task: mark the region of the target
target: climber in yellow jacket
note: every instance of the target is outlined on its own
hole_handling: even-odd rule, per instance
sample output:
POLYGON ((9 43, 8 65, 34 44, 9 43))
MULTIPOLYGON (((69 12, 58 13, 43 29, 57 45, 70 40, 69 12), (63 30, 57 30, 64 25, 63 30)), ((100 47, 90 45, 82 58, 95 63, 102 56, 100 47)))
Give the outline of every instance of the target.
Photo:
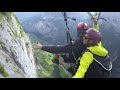
POLYGON ((75 74, 72 78, 105 78, 109 77, 110 74, 112 69, 112 64, 110 60, 108 55, 108 51, 102 46, 101 39, 101 35, 99 31, 99 25, 97 23, 97 19, 95 19, 96 21, 96 25, 95 23, 93 27, 95 28, 89 28, 86 32, 86 33, 83 37, 83 44, 87 46, 87 48, 84 53, 83 53, 81 57, 78 58, 79 62, 79 65, 77 70, 75 74))

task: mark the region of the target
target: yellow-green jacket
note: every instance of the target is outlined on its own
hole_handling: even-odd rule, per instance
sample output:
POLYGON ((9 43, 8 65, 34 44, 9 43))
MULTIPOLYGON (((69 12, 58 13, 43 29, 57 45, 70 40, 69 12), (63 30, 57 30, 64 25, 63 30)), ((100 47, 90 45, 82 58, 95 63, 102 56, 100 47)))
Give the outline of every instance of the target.
MULTIPOLYGON (((94 59, 93 54, 100 56, 106 56, 108 53, 108 51, 102 46, 101 41, 98 45, 98 46, 87 47, 87 49, 91 51, 91 52, 88 51, 84 52, 84 53, 80 59, 80 56, 78 60, 80 60, 80 64, 78 68, 76 73, 75 74, 72 78, 84 78, 85 75, 91 64, 91 62, 92 64, 94 60, 93 57, 94 59)), ((93 25, 93 29, 94 27, 98 32, 99 28, 99 25, 93 25)))

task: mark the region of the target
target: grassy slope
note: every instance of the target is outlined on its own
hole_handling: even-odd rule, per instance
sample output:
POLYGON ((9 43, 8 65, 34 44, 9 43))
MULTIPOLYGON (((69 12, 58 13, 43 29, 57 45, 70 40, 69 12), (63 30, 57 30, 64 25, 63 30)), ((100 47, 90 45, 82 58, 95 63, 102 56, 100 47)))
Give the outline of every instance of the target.
MULTIPOLYGON (((35 57, 39 58, 38 59, 38 61, 36 62, 40 63, 40 65, 44 68, 36 70, 38 71, 38 74, 40 78, 68 78, 67 74, 66 73, 62 67, 55 64, 51 61, 54 57, 54 54, 40 50, 41 49, 34 49, 35 57)), ((40 42, 41 44, 45 44, 48 45, 48 43, 47 42, 40 39, 36 36, 32 34, 29 34, 29 36, 32 44, 33 43, 40 42)))
POLYGON ((40 78, 68 78, 67 74, 66 73, 62 67, 57 65, 53 63, 52 64, 52 60, 51 62, 52 58, 54 58, 54 55, 50 53, 43 51, 39 49, 35 49, 34 51, 36 54, 34 55, 36 55, 38 59, 38 63, 39 61, 40 63, 43 68, 42 69, 38 69, 38 74, 40 78))

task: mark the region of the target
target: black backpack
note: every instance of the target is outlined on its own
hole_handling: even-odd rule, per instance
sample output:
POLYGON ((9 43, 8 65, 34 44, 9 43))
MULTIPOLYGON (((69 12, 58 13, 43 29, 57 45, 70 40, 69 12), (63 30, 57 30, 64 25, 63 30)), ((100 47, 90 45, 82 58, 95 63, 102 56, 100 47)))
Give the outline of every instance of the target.
MULTIPOLYGON (((83 51, 83 53, 80 55, 81 58, 82 54, 84 54, 84 52, 91 52, 92 54, 93 54, 94 60, 93 62, 94 65, 91 65, 91 67, 89 67, 94 69, 94 68, 99 68, 102 69, 110 73, 109 74, 111 74, 112 71, 112 60, 109 55, 106 55, 105 57, 101 57, 92 53, 90 50, 87 49, 87 50, 83 51)), ((80 64, 80 60, 77 60, 79 62, 75 63, 75 60, 73 60, 73 64, 72 67, 68 71, 71 72, 73 75, 75 74, 80 64)), ((65 61, 66 60, 68 63, 70 59, 69 57, 66 56, 66 55, 63 57, 65 61), (64 57, 65 57, 65 58, 64 57)), ((91 71, 90 71, 91 72, 91 71)))
MULTIPOLYGON (((112 72, 112 60, 108 54, 104 57, 99 56, 94 54, 89 50, 88 49, 84 51, 86 52, 91 52, 93 54, 94 60, 88 69, 86 75, 85 73, 85 78, 89 78, 87 77, 92 78, 105 78, 110 76, 112 72)), ((80 60, 77 61, 79 61, 77 65, 76 66, 76 72, 79 66, 80 60)))

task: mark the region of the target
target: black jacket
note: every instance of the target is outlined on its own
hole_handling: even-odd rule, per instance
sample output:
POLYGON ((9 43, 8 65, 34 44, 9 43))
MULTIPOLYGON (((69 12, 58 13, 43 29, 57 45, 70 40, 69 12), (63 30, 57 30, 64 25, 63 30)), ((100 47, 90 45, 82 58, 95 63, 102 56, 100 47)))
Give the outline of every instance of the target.
MULTIPOLYGON (((86 46, 85 45, 83 45, 83 43, 77 40, 77 41, 72 41, 72 47, 71 47, 71 44, 70 43, 66 45, 57 45, 57 46, 44 46, 42 47, 42 50, 47 51, 47 52, 54 53, 54 54, 63 54, 63 53, 66 53, 69 54, 69 58, 66 58, 66 60, 64 61, 72 63, 75 62, 74 58, 73 57, 71 48, 73 48, 73 52, 77 60, 82 54, 83 51, 86 49, 86 46), (68 60, 67 60, 68 59, 68 60)), ((63 55, 64 59, 65 59, 65 57, 63 55)))

